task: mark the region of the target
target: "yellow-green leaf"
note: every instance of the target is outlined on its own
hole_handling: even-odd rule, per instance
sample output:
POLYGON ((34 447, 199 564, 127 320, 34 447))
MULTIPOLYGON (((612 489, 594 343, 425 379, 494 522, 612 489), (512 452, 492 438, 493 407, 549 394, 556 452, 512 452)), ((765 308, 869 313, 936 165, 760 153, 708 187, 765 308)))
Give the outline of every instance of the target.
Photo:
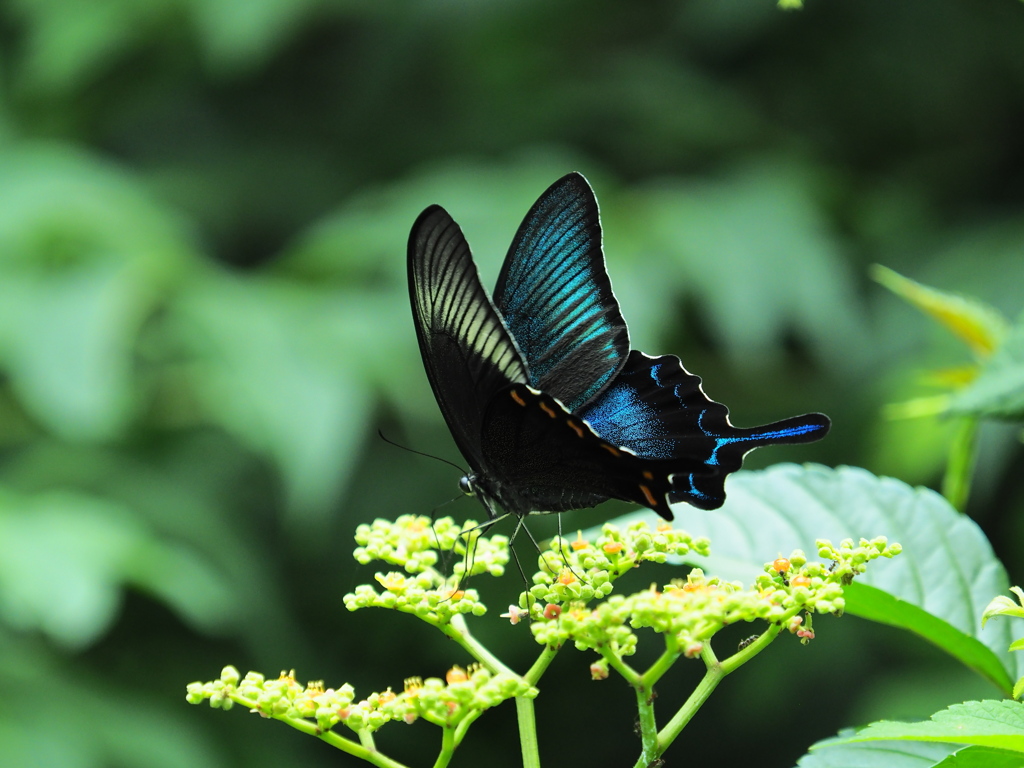
POLYGON ((962 340, 979 356, 988 356, 998 347, 1008 328, 1008 322, 999 312, 986 303, 923 285, 881 265, 874 265, 871 274, 876 281, 936 320, 962 340))

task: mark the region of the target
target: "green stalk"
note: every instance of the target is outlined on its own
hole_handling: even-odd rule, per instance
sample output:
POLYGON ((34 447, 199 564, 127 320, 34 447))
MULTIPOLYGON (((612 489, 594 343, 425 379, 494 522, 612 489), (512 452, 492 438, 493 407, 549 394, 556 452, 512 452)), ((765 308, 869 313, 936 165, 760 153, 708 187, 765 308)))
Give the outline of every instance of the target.
MULTIPOLYGON (((314 736, 338 749, 368 762, 380 768, 408 768, 403 764, 398 762, 378 752, 375 747, 369 748, 350 739, 341 736, 333 731, 323 731, 314 723, 306 719, 271 714, 270 716, 308 735, 314 736)), ((234 693, 229 697, 237 703, 251 710, 258 710, 257 702, 234 693)), ((259 710, 262 714, 267 715, 264 711, 259 710)), ((369 743, 373 744, 371 736, 369 743)))
POLYGON ((513 675, 517 674, 495 656, 471 634, 462 614, 456 614, 448 624, 440 624, 434 625, 447 636, 454 640, 478 661, 493 673, 503 672, 513 675))
POLYGON ((561 648, 548 646, 542 652, 535 663, 531 667, 523 677, 524 680, 532 686, 536 686, 540 679, 561 648))
POLYGON ((652 694, 653 686, 679 655, 678 649, 666 641, 666 651, 642 677, 641 685, 636 685, 642 742, 642 753, 636 764, 636 768, 645 768, 655 762, 679 735, 722 680, 766 648, 782 630, 790 618, 802 609, 796 608, 777 623, 773 623, 751 644, 723 661, 719 661, 712 649, 709 641, 705 641, 701 655, 706 667, 706 674, 693 692, 660 732, 656 732, 652 694), (656 733, 656 737, 647 735, 656 733))
POLYGON ((462 719, 455 728, 454 733, 454 747, 456 748, 460 745, 472 723, 483 714, 483 709, 469 714, 462 719))
POLYGON ((665 636, 666 649, 650 668, 642 675, 642 684, 651 689, 677 660, 680 654, 678 644, 673 636, 665 636))
POLYGON ((643 754, 638 766, 650 765, 654 759, 659 758, 689 722, 728 672, 726 672, 712 650, 709 642, 705 642, 701 656, 706 666, 706 674, 690 696, 673 717, 658 734, 655 748, 651 754, 643 754))
POLYGON ((537 736, 534 703, 532 698, 516 697, 517 718, 523 759, 523 768, 540 768, 539 747, 537 736))
POLYGON ((450 762, 456 747, 454 729, 448 726, 442 726, 442 747, 434 764, 433 768, 445 768, 450 762))
POLYGON ((961 420, 950 447, 948 462, 942 483, 942 493, 952 506, 960 512, 964 511, 969 495, 976 456, 978 425, 978 419, 968 417, 961 420))

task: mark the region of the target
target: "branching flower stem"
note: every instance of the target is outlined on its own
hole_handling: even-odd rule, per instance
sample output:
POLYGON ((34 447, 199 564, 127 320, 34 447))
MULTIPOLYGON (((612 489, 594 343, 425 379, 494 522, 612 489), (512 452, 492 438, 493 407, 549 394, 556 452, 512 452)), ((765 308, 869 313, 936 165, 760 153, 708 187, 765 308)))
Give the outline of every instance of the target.
POLYGON ((523 677, 526 682, 535 687, 540 679, 559 651, 561 647, 546 646, 542 653, 523 677))
MULTIPOLYGON (((448 624, 437 625, 439 629, 454 640, 477 660, 495 673, 502 672, 513 673, 510 669, 495 656, 472 635, 462 615, 455 615, 448 624)), ((517 717, 523 757, 523 768, 540 768, 539 749, 533 699, 521 696, 516 698, 517 717)), ((531 686, 536 684, 558 652, 558 648, 546 647, 532 667, 523 677, 531 686)), ((458 746, 471 720, 466 720, 460 726, 461 732, 454 741, 453 749, 458 746)), ((442 768, 449 760, 438 762, 434 768, 442 768)))
POLYGON ((434 764, 434 768, 445 768, 449 764, 452 757, 457 746, 457 741, 454 727, 444 726, 442 729, 442 745, 437 758, 434 764))
POLYGON ((447 636, 455 641, 475 659, 495 674, 502 672, 510 674, 516 674, 485 647, 470 632, 463 616, 457 614, 451 618, 450 622, 434 624, 437 628, 447 636))
POLYGON ((608 661, 609 665, 619 673, 629 684, 635 688, 639 687, 642 683, 640 673, 635 670, 629 665, 616 653, 614 649, 605 647, 597 649, 604 659, 608 661))
MULTIPOLYGON (((678 656, 678 651, 672 656, 672 647, 666 647, 666 653, 644 674, 642 683, 637 689, 642 741, 642 753, 636 764, 636 768, 645 768, 656 761, 678 736, 723 679, 765 649, 783 629, 786 624, 785 620, 773 624, 752 643, 723 661, 719 661, 709 642, 705 642, 701 655, 706 667, 705 676, 669 722, 653 737, 656 726, 651 692, 654 683, 678 656)), ((794 609, 793 616, 800 611, 794 609)))
MULTIPOLYGON (((302 732, 315 737, 349 754, 362 759, 379 768, 408 768, 404 764, 394 760, 377 751, 371 733, 366 731, 360 733, 360 744, 333 731, 323 731, 314 723, 307 719, 285 715, 268 715, 302 732)), ((235 692, 229 696, 236 703, 251 710, 258 710, 258 703, 235 692)))

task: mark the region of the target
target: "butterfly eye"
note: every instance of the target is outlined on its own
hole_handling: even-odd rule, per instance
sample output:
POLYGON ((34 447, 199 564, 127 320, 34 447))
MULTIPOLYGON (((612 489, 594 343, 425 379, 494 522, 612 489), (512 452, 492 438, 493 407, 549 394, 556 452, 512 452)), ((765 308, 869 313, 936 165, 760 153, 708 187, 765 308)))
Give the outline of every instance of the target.
POLYGON ((472 478, 468 475, 462 477, 459 482, 460 490, 467 496, 476 496, 476 489, 472 478))

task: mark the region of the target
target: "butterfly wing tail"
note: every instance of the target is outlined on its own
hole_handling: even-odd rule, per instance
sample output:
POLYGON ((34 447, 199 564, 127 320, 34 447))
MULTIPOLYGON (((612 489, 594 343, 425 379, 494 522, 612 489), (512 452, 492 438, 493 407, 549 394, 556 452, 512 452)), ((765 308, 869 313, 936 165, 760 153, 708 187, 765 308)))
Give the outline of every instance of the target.
POLYGON ((725 502, 724 484, 726 476, 741 467, 744 456, 755 448, 778 444, 795 444, 811 442, 821 439, 829 432, 831 422, 824 414, 812 413, 786 419, 769 425, 746 429, 733 427, 725 420, 715 428, 706 430, 705 434, 714 441, 714 447, 706 462, 707 471, 696 473, 681 473, 673 476, 670 501, 675 502, 685 501, 701 509, 716 509, 725 502))

